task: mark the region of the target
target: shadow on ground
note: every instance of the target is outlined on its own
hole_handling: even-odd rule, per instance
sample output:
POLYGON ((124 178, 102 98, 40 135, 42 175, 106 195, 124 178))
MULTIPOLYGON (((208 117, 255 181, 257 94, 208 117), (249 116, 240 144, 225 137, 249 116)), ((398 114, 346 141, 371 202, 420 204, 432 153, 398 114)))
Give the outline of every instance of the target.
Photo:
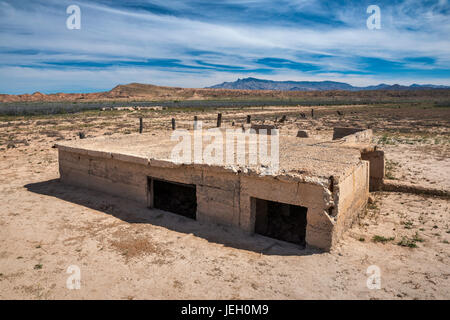
POLYGON ((53 197, 108 214, 128 223, 150 224, 166 228, 175 231, 187 234, 191 234, 205 239, 209 241, 238 249, 251 251, 268 255, 293 255, 297 256, 306 255, 319 254, 324 252, 317 249, 308 247, 302 248, 297 245, 273 239, 258 235, 249 235, 237 228, 199 222, 172 213, 154 209, 144 208, 138 203, 104 193, 77 187, 65 185, 57 179, 24 185, 28 191, 39 194, 53 197))

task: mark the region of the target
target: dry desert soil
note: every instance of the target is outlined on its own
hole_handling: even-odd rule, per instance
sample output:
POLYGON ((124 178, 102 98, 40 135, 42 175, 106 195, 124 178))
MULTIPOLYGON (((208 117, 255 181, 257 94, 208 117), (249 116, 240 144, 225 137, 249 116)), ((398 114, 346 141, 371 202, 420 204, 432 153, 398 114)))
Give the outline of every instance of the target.
POLYGON ((374 130, 374 140, 386 153, 386 178, 426 187, 449 191, 450 184, 450 108, 360 106, 315 107, 316 119, 309 119, 310 107, 275 107, 211 110, 151 110, 93 111, 67 115, 24 117, 2 117, 0 124, 0 299, 450 299, 450 207, 449 198, 397 192, 377 192, 372 194, 374 200, 332 252, 322 252, 313 248, 301 249, 294 245, 256 235, 248 236, 232 228, 204 224, 161 211, 146 209, 120 198, 80 188, 64 185, 59 182, 57 150, 51 147, 60 140, 79 139, 78 133, 82 130, 87 136, 120 135, 138 131, 138 116, 144 116, 144 130, 156 135, 170 128, 170 119, 175 116, 178 127, 188 127, 195 114, 208 125, 214 126, 217 112, 222 112, 224 125, 241 124, 247 114, 252 114, 252 121, 270 123, 285 114, 288 120, 281 125, 282 134, 295 134, 298 129, 307 129, 313 136, 330 140, 333 126, 350 126, 369 127, 374 130), (72 265, 79 266, 81 273, 81 289, 72 291, 67 288, 68 268, 72 265), (368 267, 376 265, 381 273, 381 289, 367 288, 368 267), (308 114, 306 119, 300 118, 300 111, 308 114), (336 110, 341 110, 345 116, 338 116, 336 110))

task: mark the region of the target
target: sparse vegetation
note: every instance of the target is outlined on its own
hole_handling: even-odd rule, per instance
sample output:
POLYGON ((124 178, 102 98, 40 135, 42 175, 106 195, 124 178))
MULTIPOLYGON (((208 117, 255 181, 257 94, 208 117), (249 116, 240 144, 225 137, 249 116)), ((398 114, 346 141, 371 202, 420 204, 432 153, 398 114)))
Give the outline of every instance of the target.
POLYGON ((401 240, 401 241, 398 242, 399 247, 400 246, 412 248, 417 248, 417 246, 415 242, 411 239, 410 239, 405 236, 403 236, 401 240))
POLYGON ((385 177, 388 179, 396 179, 395 174, 396 168, 398 167, 399 163, 391 160, 386 159, 385 164, 385 177))
POLYGON ((374 235, 376 236, 373 236, 372 241, 376 243, 381 243, 385 244, 386 243, 394 240, 396 238, 394 237, 389 237, 389 238, 382 236, 378 235, 374 235))
POLYGON ((370 210, 378 210, 379 208, 376 201, 372 201, 374 202, 368 203, 367 208, 370 210))
POLYGON ((424 238, 423 240, 419 235, 417 231, 414 236, 411 238, 409 238, 405 236, 402 237, 401 242, 400 240, 397 244, 400 246, 412 248, 416 248, 418 247, 416 243, 419 242, 424 242, 424 238))
POLYGON ((417 231, 413 237, 413 241, 418 242, 424 242, 424 238, 423 240, 419 235, 417 231))
POLYGON ((383 135, 378 141, 379 144, 386 145, 395 145, 396 143, 396 142, 392 137, 387 134, 383 134, 383 135))
POLYGON ((413 222, 411 221, 405 221, 400 223, 405 226, 403 227, 406 229, 412 229, 413 225, 413 222))
POLYGON ((112 112, 111 109, 121 107, 135 109, 142 107, 148 107, 161 106, 168 109, 181 108, 195 108, 211 110, 211 108, 226 107, 273 106, 294 106, 298 105, 309 106, 350 105, 383 105, 387 108, 402 108, 406 106, 413 106, 417 108, 438 108, 445 109, 448 104, 448 90, 423 90, 398 92, 394 91, 365 91, 351 92, 317 91, 313 92, 303 91, 268 91, 256 90, 250 91, 218 89, 184 89, 141 84, 120 85, 107 92, 84 94, 63 94, 59 97, 42 95, 40 99, 10 96, 1 97, 0 115, 10 116, 68 114, 86 111, 98 112, 103 109, 107 112, 112 112))

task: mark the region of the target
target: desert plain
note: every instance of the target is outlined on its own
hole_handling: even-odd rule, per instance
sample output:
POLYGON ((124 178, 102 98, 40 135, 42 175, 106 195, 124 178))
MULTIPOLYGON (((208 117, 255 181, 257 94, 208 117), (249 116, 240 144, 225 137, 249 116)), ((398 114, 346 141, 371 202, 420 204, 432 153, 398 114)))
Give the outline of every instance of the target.
POLYGON ((82 111, 77 113, 45 115, 2 115, 0 122, 0 299, 450 299, 450 205, 448 195, 450 188, 450 107, 419 103, 405 103, 365 104, 344 105, 272 106, 193 108, 130 108, 82 111), (254 123, 278 124, 281 134, 295 135, 299 128, 320 139, 331 139, 334 127, 355 127, 370 128, 374 131, 373 143, 386 152, 386 180, 399 181, 423 188, 444 191, 441 196, 412 192, 378 191, 372 193, 366 209, 332 252, 323 252, 312 247, 301 249, 296 245, 256 235, 250 236, 232 228, 202 223, 154 209, 145 209, 121 198, 86 189, 65 185, 59 181, 57 149, 53 148, 57 142, 80 139, 80 133, 87 137, 138 134, 139 117, 143 117, 143 130, 156 136, 171 130, 171 119, 175 117, 178 128, 191 128, 194 115, 208 127, 214 127, 219 111, 222 115, 223 126, 241 125, 249 114, 254 123), (68 267, 79 266, 81 279, 80 289, 69 290, 67 286, 68 267), (370 289, 367 285, 371 265, 380 269, 380 289, 370 289), (314 108, 314 119, 309 115, 314 108), (287 120, 279 122, 284 114, 287 120))

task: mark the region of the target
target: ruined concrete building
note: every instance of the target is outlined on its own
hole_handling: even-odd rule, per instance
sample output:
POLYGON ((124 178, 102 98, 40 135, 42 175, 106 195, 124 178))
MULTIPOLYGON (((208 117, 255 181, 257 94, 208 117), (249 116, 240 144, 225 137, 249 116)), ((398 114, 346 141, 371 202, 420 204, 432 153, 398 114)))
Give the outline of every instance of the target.
POLYGON ((62 182, 101 191, 136 201, 144 206, 178 214, 198 221, 216 223, 236 227, 248 232, 302 245, 306 244, 326 250, 330 250, 367 204, 369 188, 376 189, 384 177, 384 160, 383 153, 370 144, 371 130, 346 131, 339 127, 335 132, 333 141, 317 141, 312 138, 299 138, 294 136, 276 135, 279 143, 279 171, 273 172, 261 163, 239 166, 220 163, 178 163, 172 160, 171 151, 178 142, 170 140, 170 134, 156 136, 149 134, 104 137, 66 142, 58 145, 60 178, 62 182))

